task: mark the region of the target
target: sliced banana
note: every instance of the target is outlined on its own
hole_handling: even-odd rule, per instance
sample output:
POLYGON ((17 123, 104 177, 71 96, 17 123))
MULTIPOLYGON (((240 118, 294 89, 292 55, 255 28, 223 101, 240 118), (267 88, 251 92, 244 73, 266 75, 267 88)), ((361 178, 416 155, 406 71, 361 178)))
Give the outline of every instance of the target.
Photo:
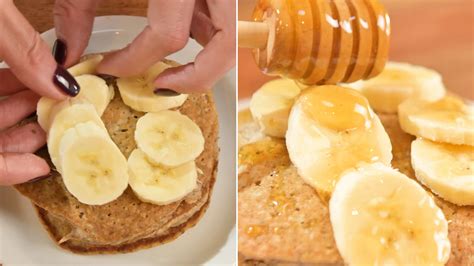
POLYGON ((446 200, 458 205, 474 205, 474 147, 466 145, 454 145, 434 142, 422 139, 418 139, 412 142, 411 153, 412 165, 418 180, 433 191, 433 192, 446 200))
POLYGON ((86 74, 88 75, 83 75, 75 77, 76 80, 81 87, 81 91, 78 96, 86 100, 94 105, 100 117, 103 113, 108 105, 110 101, 110 93, 111 93, 109 88, 104 80, 96 76, 86 74))
POLYGON ((86 60, 75 65, 69 68, 68 67, 68 72, 75 77, 78 76, 86 74, 95 74, 96 72, 97 67, 103 59, 103 55, 95 55, 93 56, 92 56, 86 60))
POLYGON ((46 131, 49 129, 50 119, 50 112, 54 105, 58 103, 58 101, 50 98, 45 97, 41 97, 37 104, 37 112, 36 110, 37 116, 37 120, 42 129, 46 131))
POLYGON ((60 144, 60 149, 62 170, 61 172, 64 183, 68 191, 82 203, 90 205, 102 205, 110 202, 118 198, 124 191, 127 188, 129 179, 127 161, 119 149, 108 136, 101 127, 92 122, 80 123, 65 131, 60 144))
POLYGON ((109 85, 109 100, 110 98, 109 102, 113 100, 115 96, 115 89, 113 85, 109 85))
POLYGON ((428 139, 437 142, 443 142, 461 145, 474 145, 474 106, 466 104, 459 98, 455 96, 447 96, 437 101, 431 102, 413 98, 406 101, 399 106, 399 120, 401 128, 407 133, 428 139))
POLYGON ((52 109, 55 115, 48 132, 47 143, 48 151, 52 161, 58 171, 62 173, 62 165, 60 164, 59 147, 60 143, 65 131, 75 126, 80 123, 91 121, 100 127, 107 135, 107 131, 102 121, 98 115, 94 106, 88 102, 70 104, 72 103, 66 101, 60 103, 52 109))
POLYGON ((301 90, 307 89, 307 88, 311 87, 311 86, 300 82, 296 80, 294 80, 294 81, 301 90))
POLYGON ((445 95, 446 91, 441 75, 436 71, 421 66, 417 66, 405 63, 392 62, 388 62, 381 74, 371 79, 343 85, 359 90, 368 99, 371 106, 376 112, 397 113, 398 107, 402 102, 410 97, 416 97, 428 101, 434 101, 440 99, 445 95))
MULTIPOLYGON (((99 116, 101 116, 110 102, 113 91, 111 91, 104 80, 96 76, 90 75, 83 75, 75 77, 75 78, 81 88, 80 92, 76 97, 67 99, 61 102, 67 102, 71 105, 80 102, 88 102, 94 105, 99 116)), ((37 108, 37 112, 38 122, 45 131, 49 131, 50 124, 54 117, 53 107, 60 103, 59 101, 45 97, 43 97, 38 101, 37 108)))
POLYGON ((250 110, 254 118, 259 124, 264 134, 271 136, 284 138, 287 130, 289 114, 294 101, 299 94, 301 90, 293 80, 289 79, 276 79, 266 83, 258 90, 252 96, 250 103, 250 110))
POLYGON ((135 135, 135 140, 139 149, 143 151, 153 163, 163 165, 169 167, 174 167, 193 160, 198 157, 204 148, 204 138, 198 125, 189 118, 176 111, 165 110, 155 113, 148 113, 142 117, 137 121, 135 135))
POLYGON ((154 79, 162 72, 166 69, 171 67, 171 66, 162 62, 159 62, 146 71, 146 73, 139 76, 127 78, 119 78, 117 81, 117 85, 124 103, 135 110, 143 112, 156 112, 181 106, 187 100, 187 94, 181 94, 177 96, 159 96, 154 94, 155 87, 153 84, 154 79))
POLYGON ((335 189, 329 204, 330 218, 337 247, 345 262, 350 265, 444 265, 448 260, 450 252, 450 242, 448 236, 448 225, 444 214, 429 195, 417 182, 398 172, 380 163, 373 163, 345 173, 340 179, 335 189))
POLYGON ((169 168, 151 163, 148 159, 145 153, 136 148, 131 154, 128 160, 128 164, 130 175, 129 184, 139 199, 146 202, 161 205, 169 204, 183 198, 195 188, 197 183, 197 172, 194 160, 173 168, 169 168))
POLYGON ((389 166, 392 158, 390 140, 384 128, 376 114, 371 110, 367 101, 360 93, 354 90, 337 86, 321 86, 306 89, 299 97, 291 110, 286 137, 286 144, 292 163, 297 167, 299 175, 309 184, 324 196, 328 196, 333 190, 341 174, 348 169, 355 167, 361 163, 382 162, 389 166))

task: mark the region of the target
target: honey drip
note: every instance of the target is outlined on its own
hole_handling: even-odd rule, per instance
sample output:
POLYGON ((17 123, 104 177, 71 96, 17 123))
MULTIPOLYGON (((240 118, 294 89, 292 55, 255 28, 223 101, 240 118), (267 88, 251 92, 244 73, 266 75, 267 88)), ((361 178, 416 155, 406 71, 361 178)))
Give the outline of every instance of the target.
POLYGON ((238 162, 239 166, 244 165, 253 166, 261 163, 268 160, 272 160, 277 159, 285 161, 288 161, 287 165, 289 165, 289 158, 285 143, 283 140, 275 139, 268 140, 264 140, 248 144, 243 146, 239 149, 238 156, 238 162))
POLYGON ((280 176, 278 171, 274 171, 274 172, 270 174, 274 177, 274 181, 270 191, 270 195, 268 201, 269 206, 273 208, 274 212, 273 211, 272 216, 280 216, 287 213, 292 211, 295 207, 295 203, 294 199, 290 196, 286 195, 285 190, 284 192, 285 185, 281 176, 280 176))
POLYGON ((269 227, 266 225, 249 225, 244 228, 245 233, 246 233, 249 237, 254 238, 258 237, 264 234, 268 233, 269 227))
POLYGON ((278 139, 269 139, 247 144, 241 147, 238 154, 239 176, 239 181, 238 183, 239 191, 251 185, 256 183, 264 176, 268 175, 277 168, 285 168, 291 164, 284 140, 278 139))
POLYGON ((370 163, 382 160, 382 149, 377 146, 381 144, 376 140, 378 132, 376 127, 373 126, 374 120, 374 116, 369 106, 367 99, 358 92, 354 90, 342 87, 330 85, 307 88, 297 101, 305 115, 323 128, 330 131, 334 138, 331 149, 327 150, 327 158, 331 158, 331 163, 326 165, 318 165, 319 171, 325 173, 324 175, 317 175, 313 177, 313 182, 317 183, 318 193, 323 202, 327 202, 342 172, 348 169, 356 166, 363 162, 370 163))
POLYGON ((352 130, 360 128, 370 128, 372 117, 367 99, 358 92, 354 90, 336 86, 322 86, 318 87, 315 87, 304 92, 299 98, 303 111, 313 119, 323 126, 332 129, 339 131, 348 130, 352 130))

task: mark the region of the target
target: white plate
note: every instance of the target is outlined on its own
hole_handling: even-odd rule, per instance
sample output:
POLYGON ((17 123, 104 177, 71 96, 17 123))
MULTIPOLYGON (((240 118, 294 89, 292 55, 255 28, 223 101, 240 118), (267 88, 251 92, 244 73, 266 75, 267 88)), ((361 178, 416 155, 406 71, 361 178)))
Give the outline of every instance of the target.
MULTIPOLYGON (((127 264, 131 265, 184 264, 236 264, 236 236, 235 221, 236 217, 235 202, 236 198, 235 193, 235 126, 236 88, 235 70, 231 70, 214 88, 220 124, 220 134, 219 145, 221 149, 219 161, 218 177, 215 186, 210 206, 205 215, 194 228, 190 229, 175 241, 161 246, 129 254, 83 256, 70 253, 61 249, 54 244, 40 224, 29 201, 10 187, 0 187, 0 264, 7 265, 64 265, 68 264, 107 265, 127 264)), ((130 42, 144 27, 146 23, 146 18, 126 16, 108 16, 96 18, 92 35, 86 53, 102 52, 121 48, 130 42)), ((201 47, 194 41, 190 41, 186 48, 170 57, 181 63, 186 63, 192 60, 201 47)), ((51 46, 56 38, 53 29, 41 35, 51 46)))

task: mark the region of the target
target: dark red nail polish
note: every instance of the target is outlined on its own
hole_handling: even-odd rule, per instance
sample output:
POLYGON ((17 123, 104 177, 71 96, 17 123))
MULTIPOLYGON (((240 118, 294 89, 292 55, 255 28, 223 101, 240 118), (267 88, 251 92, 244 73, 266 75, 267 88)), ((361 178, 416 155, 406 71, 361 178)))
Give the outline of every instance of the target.
POLYGON ((65 69, 60 65, 58 64, 57 68, 54 74, 53 81, 54 84, 67 94, 74 97, 75 96, 80 92, 80 87, 79 85, 72 75, 65 69))
POLYGON ((66 43, 59 39, 57 39, 54 44, 52 53, 57 63, 61 65, 64 65, 67 55, 67 48, 66 43))
POLYGON ((173 90, 165 88, 158 88, 154 90, 154 94, 160 96, 164 96, 168 97, 177 96, 181 94, 173 90))
POLYGON ((27 117, 25 118, 27 119, 31 119, 36 117, 37 116, 37 112, 35 111, 27 117))
POLYGON ((95 75, 97 75, 97 76, 105 80, 115 79, 119 77, 107 74, 101 74, 99 73, 95 75))
POLYGON ((33 183, 37 181, 39 181, 47 178, 51 176, 51 174, 47 174, 49 175, 46 175, 34 178, 26 182, 27 183, 33 183))

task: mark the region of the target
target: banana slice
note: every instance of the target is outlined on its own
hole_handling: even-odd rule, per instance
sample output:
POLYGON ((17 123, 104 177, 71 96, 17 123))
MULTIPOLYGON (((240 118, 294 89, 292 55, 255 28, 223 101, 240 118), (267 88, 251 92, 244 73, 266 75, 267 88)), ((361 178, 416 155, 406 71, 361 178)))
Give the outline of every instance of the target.
POLYGON ((110 90, 105 81, 105 80, 93 75, 82 75, 80 76, 74 77, 82 89, 78 96, 86 100, 94 105, 100 117, 102 115, 108 105, 110 101, 110 90))
POLYGON ((296 80, 293 81, 297 84, 296 85, 301 89, 299 90, 304 90, 310 87, 311 87, 311 86, 300 82, 296 80))
POLYGON ((45 97, 41 97, 37 104, 37 112, 36 110, 37 116, 37 120, 42 129, 46 131, 49 129, 50 123, 50 112, 54 105, 58 103, 58 101, 50 98, 45 97))
POLYGON ((398 107, 402 102, 412 96, 428 101, 434 101, 440 99, 445 95, 446 91, 441 75, 435 71, 424 67, 412 65, 406 63, 388 62, 381 74, 371 79, 343 85, 359 90, 367 98, 372 108, 378 112, 393 113, 397 113, 398 107))
POLYGON ((450 242, 448 236, 448 225, 444 214, 429 195, 417 182, 398 172, 380 163, 374 163, 346 173, 341 178, 336 187, 329 204, 330 218, 337 247, 345 262, 350 265, 444 265, 448 260, 450 252, 450 242))
POLYGON ((168 167, 174 167, 193 160, 198 157, 204 148, 204 138, 200 128, 190 119, 177 111, 166 110, 156 113, 149 113, 145 115, 138 120, 136 125, 135 138, 138 148, 144 152, 153 163, 157 164, 161 164, 168 167))
POLYGON ((161 205, 165 205, 179 200, 183 198, 195 188, 197 184, 197 171, 194 161, 188 162, 174 168, 169 168, 152 164, 148 159, 145 153, 136 148, 131 154, 128 160, 128 164, 130 175, 129 184, 139 199, 146 202, 161 205))
POLYGON ((297 167, 299 175, 309 184, 315 188, 324 197, 332 192, 341 174, 348 169, 355 167, 360 163, 382 162, 389 166, 392 158, 390 139, 376 114, 371 110, 367 101, 360 93, 354 90, 337 86, 321 86, 306 89, 297 100, 290 113, 286 142, 291 161, 297 167))
MULTIPOLYGON (((71 105, 75 103, 87 101, 95 106, 97 113, 101 116, 110 102, 111 98, 111 93, 114 93, 109 88, 104 80, 96 76, 90 75, 83 75, 75 77, 75 78, 81 88, 80 92, 76 97, 65 100, 67 102, 71 105)), ((59 101, 49 98, 43 97, 38 101, 37 108, 37 112, 38 122, 45 131, 49 131, 50 123, 54 119, 54 115, 52 112, 53 107, 59 103, 59 101)))
POLYGON ((474 147, 465 145, 454 145, 441 143, 437 143, 422 139, 418 139, 412 142, 411 155, 412 165, 418 180, 432 190, 433 192, 446 200, 458 205, 474 205, 474 147))
POLYGON ((82 203, 90 205, 102 205, 117 199, 124 191, 127 188, 129 179, 127 161, 119 149, 104 131, 101 127, 92 122, 80 123, 65 131, 60 144, 60 149, 62 170, 61 172, 64 183, 68 191, 82 203))
POLYGON ((59 147, 60 143, 65 131, 75 126, 80 123, 91 121, 103 129, 104 132, 107 133, 105 126, 98 115, 94 106, 89 103, 76 103, 72 104, 67 101, 60 103, 52 109, 55 115, 48 133, 47 142, 48 151, 52 161, 58 171, 62 173, 62 165, 60 164, 59 147))
POLYGON ((73 66, 68 69, 68 72, 75 77, 78 76, 86 74, 95 74, 96 72, 97 67, 102 60, 103 60, 103 56, 101 55, 96 55, 92 56, 88 59, 73 66))
POLYGON ((413 98, 406 101, 399 106, 399 120, 401 128, 407 133, 428 139, 437 142, 443 142, 462 145, 474 145, 474 106, 465 104, 460 98, 453 96, 447 96, 435 102, 429 102, 413 98))
POLYGON ((187 94, 181 94, 177 96, 159 96, 154 94, 155 87, 153 84, 154 79, 162 72, 166 69, 172 67, 162 62, 159 62, 153 66, 142 75, 135 77, 117 79, 117 84, 124 103, 135 110, 143 112, 156 112, 181 106, 187 98, 187 94))
POLYGON ((115 89, 113 85, 109 85, 109 102, 113 100, 115 96, 115 89))
POLYGON ((283 138, 285 136, 288 124, 288 116, 294 101, 301 91, 297 84, 292 79, 278 79, 267 82, 257 91, 253 95, 250 104, 250 108, 252 115, 259 124, 264 133, 270 136, 283 138))

